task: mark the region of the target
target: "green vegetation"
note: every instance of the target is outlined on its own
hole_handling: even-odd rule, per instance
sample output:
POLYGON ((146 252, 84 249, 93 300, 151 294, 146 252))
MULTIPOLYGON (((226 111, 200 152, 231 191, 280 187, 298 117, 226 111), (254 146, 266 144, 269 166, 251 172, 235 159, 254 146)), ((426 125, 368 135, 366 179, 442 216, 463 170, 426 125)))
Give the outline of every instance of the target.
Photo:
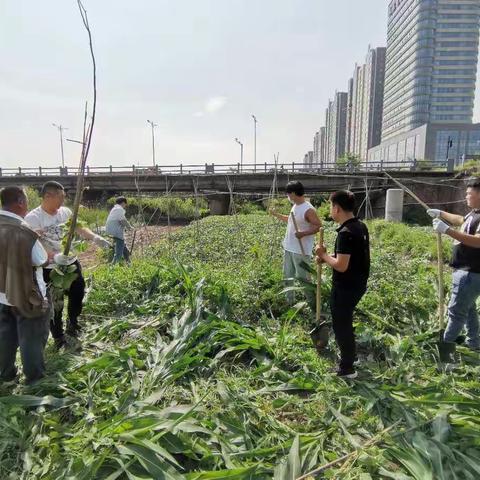
MULTIPOLYGON (((127 215, 132 216, 141 216, 143 222, 154 223, 160 219, 166 219, 168 215, 173 220, 192 220, 206 216, 209 213, 208 208, 208 204, 205 198, 201 197, 196 198, 192 197, 159 196, 155 197, 138 196, 127 197, 127 215)), ((108 207, 112 207, 116 198, 110 198, 107 203, 108 207)))
MULTIPOLYGON (((231 217, 209 217, 180 230, 133 262, 132 268, 103 266, 94 271, 85 313, 87 322, 82 355, 48 353, 49 378, 32 387, 0 387, 0 478, 11 479, 269 479, 293 479, 350 452, 359 451, 344 462, 326 470, 320 478, 424 480, 477 479, 480 473, 480 388, 478 355, 461 348, 463 366, 454 373, 446 373, 436 364, 436 336, 435 237, 429 230, 376 221, 370 223, 373 247, 371 288, 359 307, 357 328, 361 363, 359 380, 347 382, 331 373, 334 362, 333 348, 320 357, 313 348, 308 333, 313 315, 301 304, 289 310, 281 292, 281 240, 285 226, 263 214, 231 217)), ((331 247, 335 232, 332 225, 326 225, 326 241, 331 247)), ((328 307, 329 280, 324 283, 324 309, 328 307)))

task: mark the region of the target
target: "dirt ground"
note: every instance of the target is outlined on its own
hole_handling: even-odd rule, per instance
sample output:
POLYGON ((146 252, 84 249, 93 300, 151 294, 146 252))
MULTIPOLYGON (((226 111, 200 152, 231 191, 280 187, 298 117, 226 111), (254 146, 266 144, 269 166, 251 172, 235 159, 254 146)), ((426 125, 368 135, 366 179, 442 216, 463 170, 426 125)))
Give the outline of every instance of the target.
MULTIPOLYGON (((145 248, 168 235, 168 226, 145 226, 136 230, 135 238, 133 246, 133 255, 142 253, 145 248)), ((89 242, 87 250, 79 255, 80 262, 84 270, 92 269, 104 262, 97 252, 98 248, 93 244, 89 242)), ((134 234, 133 230, 125 233, 127 249, 131 250, 134 234)), ((182 227, 176 226, 170 226, 170 232, 182 227)))

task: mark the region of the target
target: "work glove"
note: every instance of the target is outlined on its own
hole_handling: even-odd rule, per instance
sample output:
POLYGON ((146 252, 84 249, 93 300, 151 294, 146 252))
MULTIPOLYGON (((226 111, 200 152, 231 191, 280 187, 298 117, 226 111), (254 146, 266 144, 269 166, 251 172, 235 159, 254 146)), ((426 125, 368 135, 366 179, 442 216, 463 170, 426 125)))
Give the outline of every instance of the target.
POLYGON ((94 235, 93 239, 92 240, 98 247, 103 248, 108 248, 112 245, 107 240, 102 237, 98 235, 94 235))
POLYGON ((437 209, 429 209, 428 208, 427 213, 431 218, 437 219, 440 218, 441 212, 441 210, 437 209))
POLYGON ((443 234, 445 234, 450 227, 448 224, 443 221, 439 219, 434 219, 433 222, 433 229, 437 232, 443 234))

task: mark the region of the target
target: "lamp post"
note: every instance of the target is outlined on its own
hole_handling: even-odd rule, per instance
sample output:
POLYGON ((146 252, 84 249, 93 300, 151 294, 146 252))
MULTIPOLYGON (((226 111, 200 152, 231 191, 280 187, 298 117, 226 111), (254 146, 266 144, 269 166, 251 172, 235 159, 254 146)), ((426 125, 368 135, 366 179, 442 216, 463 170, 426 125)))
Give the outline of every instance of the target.
POLYGON ((240 171, 243 172, 243 144, 236 136, 235 140, 240 146, 240 171))
POLYGON ((158 125, 153 122, 154 121, 148 120, 147 119, 147 123, 150 124, 151 128, 152 136, 152 152, 153 164, 154 168, 156 166, 155 153, 155 132, 154 134, 155 129, 158 125))
POLYGON ((257 150, 257 144, 256 146, 257 140, 257 120, 256 116, 252 114, 253 115, 251 115, 254 121, 254 172, 256 172, 257 150))
POLYGON ((58 129, 60 136, 61 155, 62 163, 62 167, 63 169, 65 165, 64 158, 63 138, 63 131, 68 129, 60 125, 58 125, 54 123, 51 125, 58 129))

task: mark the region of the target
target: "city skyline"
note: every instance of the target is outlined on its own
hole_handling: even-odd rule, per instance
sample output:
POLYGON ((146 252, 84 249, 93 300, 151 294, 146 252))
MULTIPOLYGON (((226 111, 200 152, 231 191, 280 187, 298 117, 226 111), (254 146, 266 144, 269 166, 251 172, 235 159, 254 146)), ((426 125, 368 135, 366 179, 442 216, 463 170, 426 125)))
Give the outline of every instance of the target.
MULTIPOLYGON (((231 1, 228 6, 219 0, 197 2, 184 0, 174 5, 169 1, 145 2, 140 8, 125 1, 93 2, 86 0, 99 68, 99 97, 98 120, 91 153, 91 165, 151 164, 151 133, 145 120, 152 118, 158 125, 155 133, 157 163, 237 163, 239 156, 235 136, 245 143, 245 163, 252 163, 254 155, 252 113, 258 117, 257 162, 273 161, 274 153, 280 152, 280 162, 299 161, 314 134, 323 123, 325 105, 335 89, 347 82, 354 64, 364 58, 367 45, 383 46, 386 39, 387 1, 369 0, 368 8, 348 0, 335 2, 306 0, 299 9, 296 1, 231 1)), ((5 39, 0 45, 3 61, 0 67, 0 167, 33 166, 60 166, 61 160, 58 133, 50 124, 60 124, 68 128, 67 137, 80 138, 84 101, 90 98, 90 69, 86 40, 74 2, 55 0, 43 5, 22 0, 6 0, 0 7, 0 27, 5 39)), ((79 146, 65 142, 65 164, 76 167, 79 157, 79 146)), ((475 104, 475 117, 479 118, 480 106, 477 94, 475 104)))
POLYGON ((356 64, 346 92, 336 89, 333 101, 329 99, 324 125, 313 137, 313 162, 308 163, 309 156, 304 157, 304 164, 316 163, 321 168, 335 166, 339 158, 350 154, 361 161, 369 160, 375 164, 422 160, 448 161, 451 153, 456 164, 466 159, 480 157, 480 123, 476 127, 474 111, 478 62, 480 25, 480 2, 476 0, 390 0, 388 4, 388 23, 386 47, 369 48, 364 64, 356 64), (339 98, 347 96, 348 102, 342 101, 339 109, 339 98))

